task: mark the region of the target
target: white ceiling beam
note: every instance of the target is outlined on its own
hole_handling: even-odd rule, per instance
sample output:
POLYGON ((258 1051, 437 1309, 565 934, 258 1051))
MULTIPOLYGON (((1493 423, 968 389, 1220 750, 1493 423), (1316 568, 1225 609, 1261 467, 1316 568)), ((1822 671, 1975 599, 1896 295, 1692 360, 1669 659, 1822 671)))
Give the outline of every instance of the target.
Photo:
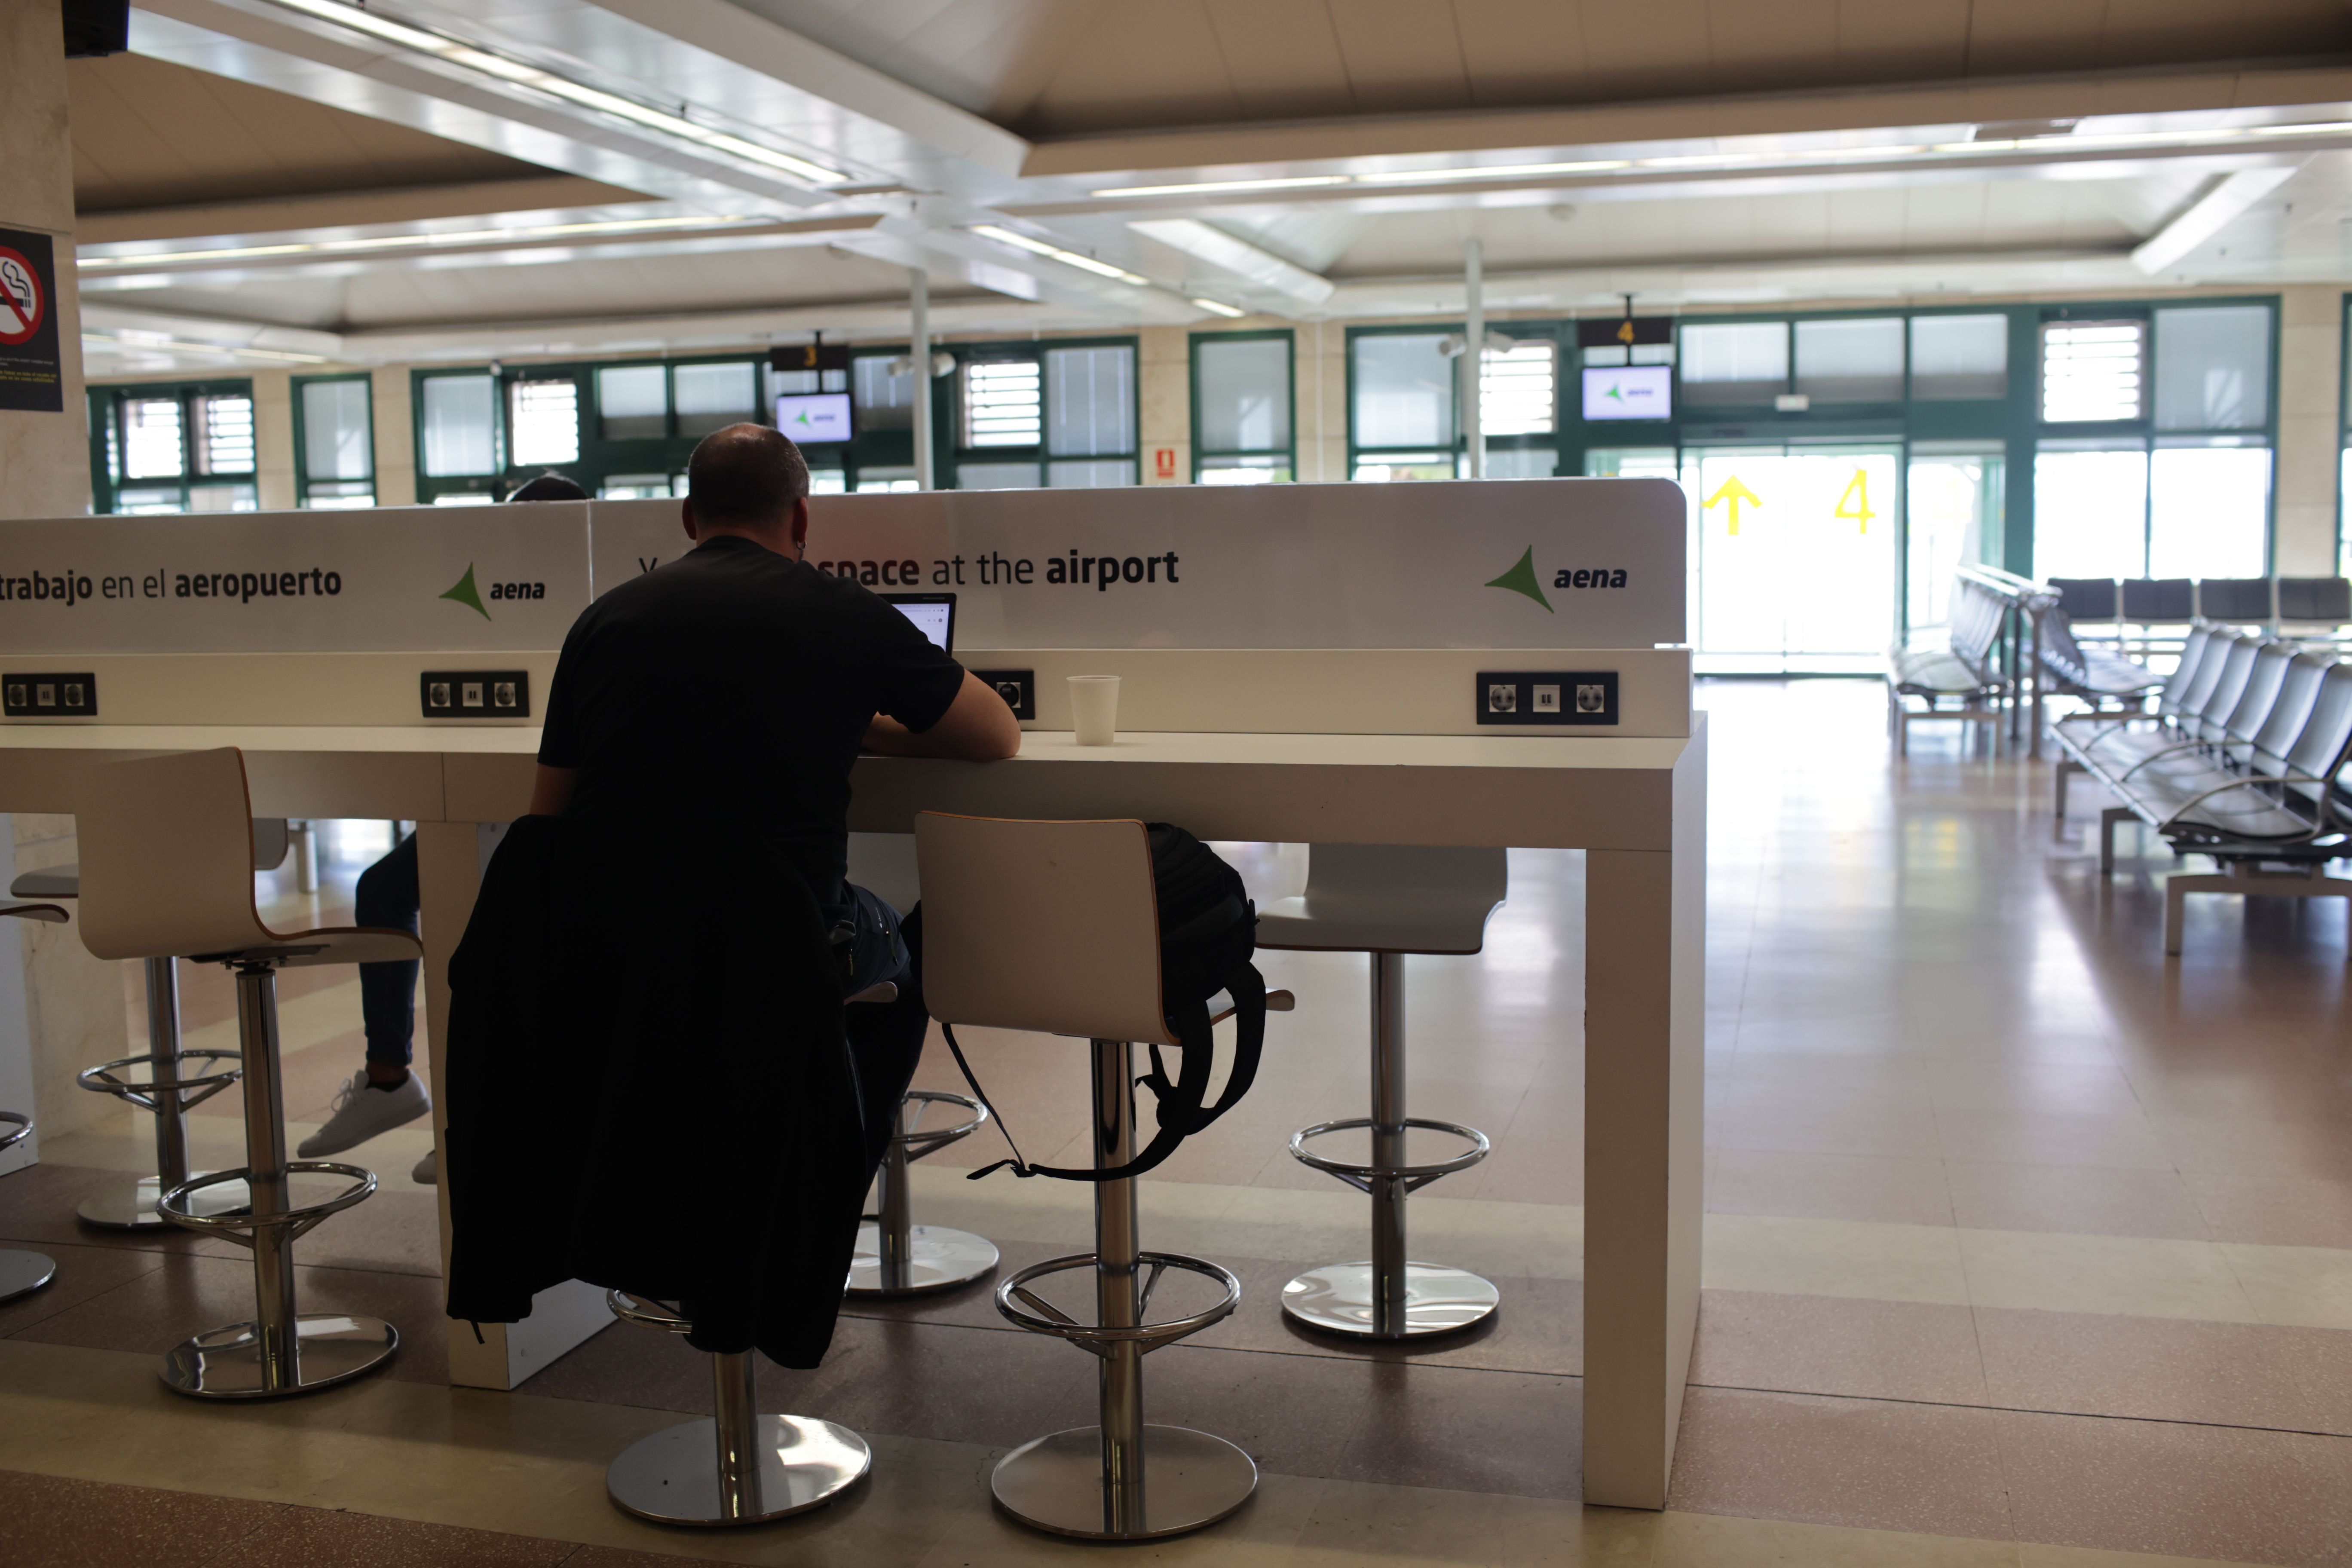
POLYGON ((594 0, 595 6, 707 53, 894 129, 913 139, 1001 175, 1017 176, 1032 148, 1025 138, 856 61, 761 16, 723 0, 594 0))
POLYGON ((221 0, 146 0, 131 16, 131 51, 251 83, 652 196, 698 204, 709 210, 793 215, 835 199, 779 176, 771 180, 721 158, 699 156, 682 143, 592 113, 508 93, 485 78, 461 77, 419 56, 285 9, 247 7, 221 0))
POLYGON ((1266 290, 1309 306, 1321 305, 1335 290, 1332 281, 1250 242, 1192 218, 1132 220, 1127 226, 1137 233, 1222 268, 1266 290))
POLYGON ((2163 272, 2212 237, 2296 174, 2303 165, 2296 163, 2284 166, 2243 169, 2226 176, 2131 253, 2131 260, 2140 272, 2151 276, 2163 272))

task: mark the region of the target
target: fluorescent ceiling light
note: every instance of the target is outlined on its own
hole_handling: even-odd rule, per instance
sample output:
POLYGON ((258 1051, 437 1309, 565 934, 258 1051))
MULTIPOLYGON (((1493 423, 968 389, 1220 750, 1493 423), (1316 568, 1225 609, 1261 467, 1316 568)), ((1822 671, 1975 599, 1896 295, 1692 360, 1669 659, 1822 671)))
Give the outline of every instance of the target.
POLYGON ((1193 297, 1189 300, 1192 304, 1209 312, 1229 319, 1244 318, 1248 312, 1216 300, 1204 298, 1193 297))
POLYGON ((1630 165, 1627 160, 1592 160, 1509 165, 1484 165, 1447 169, 1379 172, 1351 176, 1356 183, 1371 184, 1431 183, 1475 179, 1524 177, 1621 169, 1630 165))
POLYGON ((1350 184, 1352 176, 1335 174, 1234 180, 1105 189, 1090 193, 1098 197, 1127 197, 1244 191, 1297 189, 1350 184))
POLYGON ((335 24, 506 84, 541 92, 820 185, 843 184, 852 179, 850 174, 706 124, 484 49, 458 39, 386 19, 341 0, 274 0, 274 4, 335 24))
POLYGON ((1103 198, 1205 195, 1353 186, 1397 186, 1674 169, 1734 171, 1770 167, 1940 161, 1953 157, 2025 153, 2063 163, 2102 152, 2137 148, 2194 148, 2263 138, 2352 136, 2352 120, 2168 131, 2089 132, 1928 144, 1858 145, 1810 149, 1676 154, 1626 160, 1601 160, 1218 181, 1097 189, 1089 194, 1103 198))
POLYGON ((84 342, 146 350, 161 349, 311 364, 332 363, 324 356, 249 347, 239 347, 174 338, 169 334, 136 329, 123 329, 112 335, 86 329, 81 335, 84 342))
POLYGON ((513 227, 424 233, 79 258, 78 266, 87 271, 195 262, 215 262, 299 254, 350 254, 450 246, 509 243, 585 235, 646 233, 678 228, 713 228, 755 221, 741 216, 692 216, 580 222, 513 227))
POLYGON ((1150 279, 1097 259, 994 225, 971 226, 968 232, 1072 266, 1097 275, 1118 280, 1136 287, 1151 287, 1150 279))
POLYGON ((1337 288, 1331 281, 1243 239, 1196 219, 1139 219, 1128 225, 1131 230, 1206 261, 1259 285, 1309 304, 1321 304, 1331 297, 1337 288))

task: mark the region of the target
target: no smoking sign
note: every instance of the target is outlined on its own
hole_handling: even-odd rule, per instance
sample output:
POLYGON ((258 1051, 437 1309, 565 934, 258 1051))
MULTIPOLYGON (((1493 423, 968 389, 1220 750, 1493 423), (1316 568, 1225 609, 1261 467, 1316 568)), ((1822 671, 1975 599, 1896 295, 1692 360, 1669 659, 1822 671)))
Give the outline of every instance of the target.
POLYGON ((0 227, 0 409, 61 413, 63 406, 63 382, 57 315, 54 249, 49 235, 0 227))
POLYGON ((47 295, 30 258, 13 247, 0 247, 0 344, 15 345, 28 342, 37 332, 47 315, 47 295))

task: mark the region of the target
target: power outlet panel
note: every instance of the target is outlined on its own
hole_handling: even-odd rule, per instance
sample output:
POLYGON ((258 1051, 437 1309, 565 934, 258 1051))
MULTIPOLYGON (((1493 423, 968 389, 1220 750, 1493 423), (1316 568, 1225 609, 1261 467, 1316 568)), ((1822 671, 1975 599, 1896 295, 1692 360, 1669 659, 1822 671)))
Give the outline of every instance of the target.
POLYGON ((1035 679, 1034 668, 976 670, 971 672, 978 679, 992 688, 1010 706, 1017 721, 1032 721, 1035 719, 1035 679))
POLYGON ((1484 726, 1617 725, 1620 721, 1619 676, 1617 671, 1479 672, 1475 678, 1475 698, 1477 724, 1484 726))
POLYGON ((94 674, 83 673, 0 673, 0 713, 15 718, 95 717, 99 713, 94 674))
POLYGON ((498 671, 425 671, 420 674, 420 700, 425 718, 510 720, 530 716, 529 672, 525 670, 498 671))

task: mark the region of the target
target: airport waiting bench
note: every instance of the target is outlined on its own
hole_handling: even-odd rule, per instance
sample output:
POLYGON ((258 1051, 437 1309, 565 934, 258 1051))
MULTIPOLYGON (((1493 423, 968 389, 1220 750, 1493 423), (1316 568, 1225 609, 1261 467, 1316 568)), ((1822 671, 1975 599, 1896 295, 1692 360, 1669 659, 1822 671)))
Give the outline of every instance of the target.
POLYGON ((1889 727, 1895 756, 1906 756, 1909 724, 1922 719, 1948 719, 1975 726, 1979 732, 1992 737, 1991 753, 1997 757, 2007 700, 2013 695, 2014 682, 2001 667, 2001 645, 2012 615, 2030 619, 2048 595, 2032 582, 1990 568, 1963 564, 1954 578, 1945 626, 1921 628, 1891 650, 1886 676, 1889 727), (1912 698, 1921 699, 1926 707, 1915 713, 1909 705, 1912 698))
POLYGON ((2189 893, 2352 898, 2352 880, 2325 876, 2326 862, 2352 854, 2352 803, 2340 780, 2352 752, 2352 662, 2288 642, 2201 622, 2190 628, 2179 665, 2164 685, 2153 714, 2082 714, 2052 728, 2064 755, 2057 771, 2057 812, 2064 819, 2066 781, 2077 771, 2095 778, 2120 802, 2101 814, 2101 870, 2113 871, 2115 826, 2135 817, 2165 837, 2177 854, 2203 854, 2217 862, 2218 874, 2177 873, 2166 879, 2165 952, 2179 954, 2189 893))
POLYGON ((2284 577, 2273 579, 2104 579, 2050 578, 2048 587, 2058 592, 2079 635, 2124 647, 2168 645, 2174 633, 2156 629, 2182 627, 2200 620, 2243 626, 2270 626, 2290 635, 2334 638, 2352 623, 2352 579, 2335 577, 2284 577))
POLYGON ((2068 592, 2053 581, 2047 601, 2037 611, 2035 646, 2038 656, 2037 694, 2072 697, 2088 702, 2095 712, 2118 708, 2137 709, 2166 682, 2143 662, 2116 653, 2082 647, 2073 630, 2074 616, 2068 592))

